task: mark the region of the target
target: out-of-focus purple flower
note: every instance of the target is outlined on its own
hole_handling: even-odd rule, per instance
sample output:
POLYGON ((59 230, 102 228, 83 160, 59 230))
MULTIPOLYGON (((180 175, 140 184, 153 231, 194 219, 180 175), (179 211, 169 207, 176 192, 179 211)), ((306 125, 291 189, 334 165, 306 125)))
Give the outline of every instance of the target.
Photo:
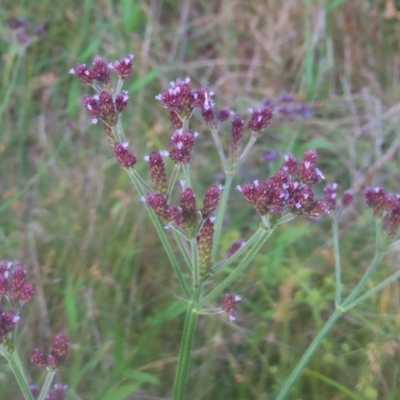
POLYGON ((217 186, 217 185, 212 184, 214 185, 209 186, 206 191, 203 202, 203 209, 201 210, 202 218, 204 219, 210 217, 212 213, 216 210, 218 203, 220 195, 221 190, 222 188, 217 186))
POLYGON ((240 239, 235 241, 234 241, 228 250, 227 255, 228 259, 230 257, 238 251, 245 243, 242 239, 240 239))
POLYGON ((242 147, 244 128, 244 121, 240 115, 236 114, 232 119, 231 128, 230 140, 229 153, 229 159, 232 166, 240 157, 242 151, 242 147))
POLYGON ((211 256, 213 240, 214 228, 214 224, 212 218, 207 218, 204 222, 201 227, 198 235, 196 238, 199 260, 199 265, 200 277, 203 281, 209 271, 211 264, 211 256))
POLYGON ((123 57, 119 60, 114 62, 114 63, 109 64, 108 67, 112 70, 116 72, 120 79, 125 79, 129 77, 132 71, 133 61, 134 55, 132 54, 128 54, 123 57))
POLYGON ((266 106, 260 109, 249 109, 251 115, 247 125, 250 131, 257 136, 261 135, 266 128, 271 122, 273 114, 273 107, 266 106))
POLYGON ((137 161, 137 159, 128 149, 128 143, 115 142, 114 147, 114 153, 118 161, 121 165, 123 167, 127 169, 133 168, 137 161))
POLYGON ((234 321, 236 318, 236 312, 235 307, 236 309, 236 303, 241 300, 241 297, 237 295, 227 294, 223 297, 221 304, 221 307, 224 312, 228 315, 230 321, 234 321))
POLYGON ((144 160, 148 162, 152 181, 156 192, 163 194, 166 194, 167 190, 167 179, 164 162, 162 156, 159 152, 153 151, 150 155, 146 156, 144 160))

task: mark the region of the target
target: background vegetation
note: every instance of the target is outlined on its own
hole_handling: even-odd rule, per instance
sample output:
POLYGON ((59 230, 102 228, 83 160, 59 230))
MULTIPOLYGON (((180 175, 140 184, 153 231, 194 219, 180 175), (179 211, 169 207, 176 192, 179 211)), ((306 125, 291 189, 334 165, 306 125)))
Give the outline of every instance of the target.
MULTIPOLYGON (((37 300, 25 310, 20 328, 21 356, 37 347, 46 349, 53 334, 64 329, 71 342, 71 356, 59 379, 82 398, 103 400, 168 398, 171 393, 183 319, 181 302, 174 296, 175 280, 154 232, 126 175, 117 163, 99 126, 93 126, 81 106, 82 95, 90 93, 68 71, 77 62, 90 64, 97 53, 112 62, 127 53, 134 53, 134 76, 125 83, 131 99, 123 124, 139 160, 154 149, 166 148, 170 132, 168 115, 154 98, 172 80, 189 76, 195 86, 206 84, 214 91, 218 107, 229 106, 246 116, 247 108, 259 105, 264 97, 277 99, 284 91, 313 104, 314 114, 310 119, 289 121, 278 116, 242 170, 240 180, 265 179, 281 162, 264 163, 261 150, 272 149, 297 155, 314 146, 320 155, 320 167, 328 181, 339 183, 341 192, 352 186, 359 194, 340 226, 345 281, 349 286, 356 282, 373 255, 374 236, 372 215, 362 204, 362 187, 383 184, 391 191, 399 192, 400 102, 399 5, 389 0, 303 0, 189 1, 152 0, 2 1, 0 7, 0 128, 0 258, 22 261, 37 285, 37 300), (46 32, 25 48, 17 44, 6 20, 18 17, 35 26, 44 23, 46 32)), ((333 256, 328 217, 318 222, 298 220, 280 229, 245 275, 229 291, 242 296, 236 324, 230 324, 224 316, 201 317, 198 324, 189 387, 189 399, 271 399, 333 309, 333 256)), ((400 368, 399 355, 400 294, 397 282, 340 320, 295 387, 291 399, 400 399, 400 368)), ((233 196, 223 238, 225 249, 235 239, 247 236, 259 223, 250 206, 233 196)), ((217 179, 219 168, 209 135, 202 135, 196 144, 195 186, 200 196, 204 187, 217 179)), ((21 399, 5 362, 0 363, 0 398, 21 399)), ((398 268, 400 255, 396 250, 387 255, 375 278, 377 282, 398 268)), ((32 383, 42 377, 31 367, 32 383)), ((145 170, 144 162, 136 167, 145 170)))

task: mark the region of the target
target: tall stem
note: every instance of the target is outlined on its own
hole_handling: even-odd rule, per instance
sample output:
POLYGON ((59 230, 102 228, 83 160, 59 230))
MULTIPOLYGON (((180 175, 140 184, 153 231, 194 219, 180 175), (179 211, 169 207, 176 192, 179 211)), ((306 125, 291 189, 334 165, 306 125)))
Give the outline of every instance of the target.
POLYGON ((262 246, 268 239, 274 230, 267 231, 263 229, 259 229, 256 233, 258 234, 257 239, 254 244, 243 258, 240 263, 233 271, 230 275, 229 275, 220 283, 206 296, 199 302, 198 306, 198 310, 210 301, 224 290, 228 286, 242 274, 249 264, 254 258, 262 246))
POLYGON ((288 393, 293 384, 297 379, 324 338, 329 331, 342 314, 342 310, 336 309, 329 319, 322 328, 300 360, 295 368, 292 372, 288 379, 287 379, 276 400, 283 400, 288 393))
POLYGON ((335 273, 336 289, 335 302, 337 308, 341 305, 341 266, 340 249, 339 245, 338 218, 333 217, 333 221, 332 226, 333 242, 334 246, 335 268, 335 273))
POLYGON ((190 364, 191 353, 198 314, 194 311, 196 307, 200 293, 200 288, 197 288, 193 294, 192 302, 190 304, 187 310, 180 349, 174 385, 173 395, 172 400, 184 400, 186 390, 188 373, 190 364))
POLYGON ((214 227, 213 246, 212 251, 212 260, 215 261, 215 260, 220 243, 223 221, 225 215, 227 204, 229 197, 230 191, 234 176, 233 174, 228 173, 222 193, 219 204, 217 212, 216 219, 214 227))
POLYGON ((11 368, 21 390, 23 394, 25 400, 33 400, 31 392, 29 388, 28 382, 26 377, 20 360, 18 354, 17 350, 8 351, 8 349, 2 345, 0 345, 0 352, 7 360, 11 368))

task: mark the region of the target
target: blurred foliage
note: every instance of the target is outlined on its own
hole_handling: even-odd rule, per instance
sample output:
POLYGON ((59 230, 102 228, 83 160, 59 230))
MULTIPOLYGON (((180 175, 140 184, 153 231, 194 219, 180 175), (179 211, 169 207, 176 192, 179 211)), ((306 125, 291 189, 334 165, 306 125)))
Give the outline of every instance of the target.
MULTIPOLYGON (((46 348, 53 333, 64 330, 72 342, 69 365, 60 371, 60 380, 83 399, 135 399, 170 396, 183 319, 181 301, 175 297, 176 282, 153 229, 127 177, 115 161, 100 127, 93 126, 80 105, 82 96, 89 93, 67 72, 76 62, 90 64, 97 53, 112 62, 127 53, 134 53, 134 76, 126 83, 131 99, 122 124, 139 160, 154 149, 166 149, 170 132, 168 116, 153 97, 173 79, 190 76, 194 85, 208 85, 214 92, 218 109, 227 106, 247 117, 247 108, 259 105, 264 97, 275 99, 283 92, 293 93, 297 101, 312 102, 314 113, 310 119, 289 121, 278 117, 258 143, 236 181, 265 179, 282 161, 262 162, 261 151, 267 149, 299 155, 308 147, 318 148, 320 167, 328 181, 339 183, 342 192, 350 186, 360 193, 364 186, 383 184, 391 191, 399 191, 399 65, 400 7, 391 0, 363 1, 208 1, 128 0, 118 1, 2 1, 0 8, 0 155, 2 160, 0 215, 0 257, 23 262, 38 286, 37 301, 22 313, 20 353, 28 355, 34 347, 46 348), (12 18, 22 18, 33 29, 43 23, 45 32, 24 46, 19 43, 6 23, 12 18)), ((242 296, 236 325, 216 316, 201 317, 197 328, 188 399, 271 399, 333 309, 333 253, 328 219, 319 221, 298 220, 281 228, 259 255, 247 273, 228 290, 242 296)), ((292 399, 399 399, 400 370, 398 342, 399 285, 392 285, 341 319, 292 391, 292 399)), ((373 255, 373 221, 359 197, 344 218, 340 231, 345 290, 356 282, 373 255)), ((193 127, 202 134, 197 141, 193 180, 200 199, 204 190, 221 172, 210 134, 195 121, 193 127)), ((233 193, 221 246, 224 252, 235 238, 247 238, 258 225, 258 218, 237 193, 233 193)), ((19 399, 5 363, 0 363, 1 398, 19 399)), ((398 267, 399 254, 395 250, 388 254, 375 279, 377 283, 398 267)), ((28 369, 33 382, 43 379, 34 369, 28 369)), ((138 163, 137 169, 147 175, 145 163, 138 163)))

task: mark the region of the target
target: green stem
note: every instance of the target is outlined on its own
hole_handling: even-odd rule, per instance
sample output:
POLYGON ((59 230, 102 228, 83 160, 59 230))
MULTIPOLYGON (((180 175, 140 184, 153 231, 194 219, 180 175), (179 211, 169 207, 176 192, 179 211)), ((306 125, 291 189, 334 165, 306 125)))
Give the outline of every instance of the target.
POLYGON ((191 258, 189 254, 187 243, 182 235, 178 234, 180 233, 178 232, 173 229, 172 228, 172 233, 180 251, 190 271, 192 271, 192 262, 191 258))
MULTIPOLYGON (((267 231, 261 228, 256 232, 257 236, 257 239, 254 244, 238 265, 230 275, 229 275, 220 283, 206 296, 199 302, 197 310, 200 310, 204 305, 208 303, 214 298, 218 295, 228 286, 242 274, 256 255, 262 246, 268 239, 274 230, 269 230, 267 231)), ((244 248, 246 245, 239 249, 237 253, 244 248)), ((237 254, 235 253, 231 258, 232 258, 237 254)), ((229 258, 227 264, 230 260, 229 258)))
POLYGON ((7 88, 2 98, 2 101, 0 105, 0 125, 1 123, 1 118, 4 113, 5 106, 10 103, 10 98, 15 88, 16 80, 19 75, 19 71, 21 66, 21 63, 23 58, 23 54, 12 53, 9 59, 8 66, 12 67, 8 70, 12 73, 11 78, 5 80, 3 86, 7 88))
POLYGON ((257 136, 253 135, 250 138, 250 139, 237 162, 235 166, 235 167, 237 171, 243 162, 247 157, 251 149, 254 145, 257 139, 257 136))
POLYGON ((222 164, 223 168, 224 171, 228 171, 228 165, 227 160, 224 153, 220 139, 218 133, 218 129, 211 129, 212 136, 214 140, 216 147, 218 153, 222 164))
POLYGON ((21 390, 23 394, 25 400, 33 400, 33 399, 23 368, 18 355, 18 351, 14 350, 10 352, 7 348, 0 344, 0 352, 7 360, 11 368, 21 390))
POLYGON ((364 288, 368 280, 369 279, 381 260, 383 256, 383 254, 378 252, 379 253, 376 253, 370 265, 362 278, 356 286, 352 291, 350 295, 346 298, 341 307, 344 309, 356 299, 359 294, 364 288))
POLYGON ((350 308, 352 308, 361 303, 373 295, 377 292, 382 289, 387 285, 394 281, 400 277, 400 271, 397 271, 397 272, 393 274, 384 280, 379 284, 377 285, 355 300, 353 302, 346 304, 345 310, 343 310, 347 312, 350 308))
MULTIPOLYGON (((176 275, 183 290, 187 299, 191 297, 189 289, 180 269, 179 265, 170 245, 164 229, 161 224, 158 218, 152 209, 145 203, 145 206, 148 213, 152 222, 156 229, 158 235, 176 275)), ((145 191, 139 180, 135 171, 128 170, 128 173, 136 189, 141 196, 145 196, 145 191)))
POLYGON ((197 243, 196 239, 191 239, 190 244, 191 244, 192 262, 192 269, 193 287, 193 291, 196 292, 196 289, 199 287, 200 283, 200 278, 199 263, 198 252, 197 243))
POLYGON ((233 174, 227 174, 225 183, 219 203, 214 227, 214 231, 212 253, 212 260, 214 263, 220 243, 221 238, 222 226, 224 221, 224 217, 226 210, 228 200, 234 176, 233 174))
POLYGON ((283 400, 288 393, 293 384, 297 379, 309 361, 311 357, 318 347, 326 335, 330 330, 334 324, 339 318, 342 314, 342 310, 338 309, 337 308, 325 324, 301 358, 295 368, 287 379, 276 400, 283 400))
POLYGON ((200 288, 197 288, 193 294, 192 302, 191 302, 186 314, 185 324, 184 324, 182 340, 180 348, 178 361, 174 385, 173 395, 172 400, 184 400, 187 382, 187 378, 190 364, 191 355, 196 323, 198 315, 195 311, 196 305, 200 292, 200 288))
POLYGON ((185 164, 182 166, 184 177, 185 185, 187 188, 191 188, 192 187, 190 173, 190 169, 189 164, 185 164))
POLYGON ((176 181, 181 167, 181 164, 175 164, 171 177, 169 181, 167 192, 167 196, 168 202, 170 201, 175 184, 176 181))
POLYGON ((44 400, 49 390, 53 380, 56 373, 55 369, 51 371, 48 371, 46 376, 45 381, 43 385, 39 396, 37 400, 44 400))
POLYGON ((339 241, 338 222, 337 218, 333 217, 332 227, 333 241, 334 247, 335 267, 336 293, 335 298, 335 302, 337 308, 341 305, 341 263, 340 250, 339 241))

